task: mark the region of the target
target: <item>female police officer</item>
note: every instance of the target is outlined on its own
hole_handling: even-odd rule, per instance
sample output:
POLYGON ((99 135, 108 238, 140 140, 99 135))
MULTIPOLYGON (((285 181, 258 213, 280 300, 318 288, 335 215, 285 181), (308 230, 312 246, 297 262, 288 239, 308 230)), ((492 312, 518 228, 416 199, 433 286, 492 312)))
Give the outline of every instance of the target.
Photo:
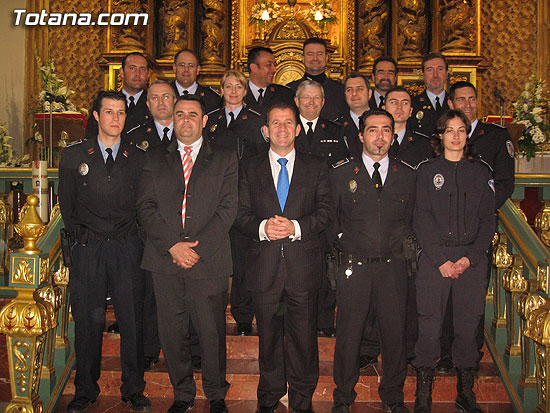
POLYGON ((456 408, 466 412, 482 412, 476 402, 473 389, 476 360, 478 356, 475 337, 478 323, 483 314, 487 279, 486 274, 487 263, 486 252, 495 231, 494 206, 494 187, 488 166, 481 161, 474 159, 469 138, 470 124, 463 112, 452 110, 442 115, 437 122, 436 132, 440 138, 434 151, 440 156, 419 165, 413 225, 422 251, 416 283, 419 327, 419 337, 416 345, 417 389, 416 393, 415 412, 431 412, 431 397, 434 369, 440 354, 440 335, 448 298, 452 293, 455 336, 452 349, 452 360, 458 371, 456 408))

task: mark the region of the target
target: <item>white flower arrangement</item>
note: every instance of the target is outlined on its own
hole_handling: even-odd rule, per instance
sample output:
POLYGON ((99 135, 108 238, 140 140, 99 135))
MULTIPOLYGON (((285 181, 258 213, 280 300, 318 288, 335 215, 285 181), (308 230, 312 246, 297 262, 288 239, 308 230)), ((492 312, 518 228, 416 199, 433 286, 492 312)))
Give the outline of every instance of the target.
POLYGON ((550 141, 550 126, 544 123, 544 112, 541 105, 544 100, 545 82, 542 80, 537 80, 534 75, 530 79, 526 84, 524 90, 520 95, 518 99, 513 105, 514 111, 514 122, 525 126, 523 133, 518 142, 519 148, 519 154, 525 155, 527 159, 534 157, 536 152, 541 150, 541 146, 550 141))
POLYGON ((310 8, 304 12, 306 19, 312 22, 320 24, 332 23, 337 21, 337 17, 336 13, 332 8, 332 4, 331 0, 317 0, 312 3, 310 8))
POLYGON ((13 137, 7 135, 7 130, 6 123, 0 121, 0 167, 15 167, 24 166, 29 160, 29 155, 17 156, 14 154, 12 146, 10 142, 13 138, 13 137))
POLYGON ((75 93, 62 83, 65 82, 57 76, 55 72, 55 65, 54 61, 51 57, 43 64, 41 58, 35 55, 36 62, 38 66, 42 83, 42 89, 38 98, 38 102, 39 108, 35 109, 35 111, 54 112, 76 111, 74 104, 70 102, 69 97, 75 93))
POLYGON ((252 24, 257 24, 262 26, 266 26, 271 23, 277 20, 281 17, 281 9, 277 2, 273 0, 261 0, 256 4, 252 7, 251 14, 248 21, 252 24))

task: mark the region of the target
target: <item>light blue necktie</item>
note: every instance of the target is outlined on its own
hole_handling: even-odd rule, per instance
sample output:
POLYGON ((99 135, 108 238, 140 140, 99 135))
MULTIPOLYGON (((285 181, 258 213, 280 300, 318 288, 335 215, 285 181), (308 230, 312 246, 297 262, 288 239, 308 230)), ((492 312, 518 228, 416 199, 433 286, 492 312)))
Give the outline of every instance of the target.
POLYGON ((282 211, 284 211, 285 206, 289 190, 289 179, 288 172, 286 166, 288 160, 285 158, 280 158, 276 161, 281 165, 281 169, 278 176, 277 189, 277 194, 280 206, 282 211))

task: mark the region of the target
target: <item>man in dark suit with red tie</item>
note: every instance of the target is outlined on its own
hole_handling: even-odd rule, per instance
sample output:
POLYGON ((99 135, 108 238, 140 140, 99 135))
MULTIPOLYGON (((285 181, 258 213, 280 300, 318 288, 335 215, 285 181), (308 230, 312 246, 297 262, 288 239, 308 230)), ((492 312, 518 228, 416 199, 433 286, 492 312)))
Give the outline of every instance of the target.
POLYGON ((252 159, 242 167, 239 179, 239 210, 235 226, 254 241, 247 254, 247 268, 251 275, 249 284, 258 327, 260 351, 259 355, 260 377, 257 394, 259 407, 258 412, 268 413, 276 411, 278 402, 287 393, 287 382, 290 407, 296 412, 312 412, 312 397, 319 377, 318 354, 316 329, 317 321, 317 296, 322 274, 322 259, 320 233, 327 227, 334 212, 334 205, 331 198, 326 164, 316 157, 297 152, 294 147, 294 141, 300 130, 294 106, 284 102, 273 105, 267 112, 267 123, 263 131, 270 139, 270 150, 252 159))
POLYGON ((142 268, 152 272, 157 308, 160 340, 174 391, 175 400, 168 413, 182 413, 193 407, 196 390, 194 381, 189 340, 189 325, 191 320, 199 336, 201 349, 203 390, 210 403, 210 413, 227 412, 224 399, 230 384, 226 381, 225 310, 227 303, 229 278, 232 268, 229 231, 237 213, 237 182, 238 168, 236 154, 221 148, 213 152, 201 135, 207 120, 203 103, 196 95, 179 96, 174 108, 174 132, 177 139, 173 139, 167 147, 160 145, 148 151, 138 192, 138 217, 147 235, 142 268))

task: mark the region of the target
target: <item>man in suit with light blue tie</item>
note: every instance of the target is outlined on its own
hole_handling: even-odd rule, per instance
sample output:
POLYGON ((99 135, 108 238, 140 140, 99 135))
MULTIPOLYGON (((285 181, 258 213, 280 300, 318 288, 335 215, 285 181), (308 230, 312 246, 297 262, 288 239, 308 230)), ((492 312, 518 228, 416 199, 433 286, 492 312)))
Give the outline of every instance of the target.
POLYGON ((235 226, 254 241, 247 253, 246 265, 254 310, 258 326, 259 344, 260 381, 258 387, 258 412, 275 412, 278 402, 286 393, 288 382, 289 404, 294 412, 312 412, 312 397, 319 377, 317 338, 317 295, 321 282, 323 261, 321 251, 320 233, 328 226, 336 210, 331 196, 326 164, 321 159, 295 151, 294 142, 300 131, 295 108, 290 103, 283 102, 272 105, 267 112, 267 124, 263 128, 270 141, 269 151, 251 159, 242 166, 239 181, 239 209, 235 226))

